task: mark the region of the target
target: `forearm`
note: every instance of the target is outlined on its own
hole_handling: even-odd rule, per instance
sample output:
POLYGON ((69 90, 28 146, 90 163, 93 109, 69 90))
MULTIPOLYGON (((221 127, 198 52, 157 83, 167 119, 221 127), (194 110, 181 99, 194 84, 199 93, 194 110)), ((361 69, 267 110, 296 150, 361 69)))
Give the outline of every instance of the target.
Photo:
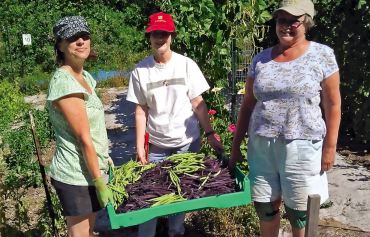
POLYGON ((326 135, 324 141, 324 148, 335 148, 337 143, 339 127, 340 126, 341 110, 341 99, 339 85, 340 85, 339 78, 339 73, 337 72, 323 81, 322 86, 322 103, 324 112, 326 128, 327 130, 326 135))
POLYGON ((95 148, 91 139, 87 138, 80 140, 81 147, 85 162, 87 168, 93 180, 101 176, 101 173, 99 165, 98 159, 95 148))
POLYGON ((213 130, 211 125, 208 113, 208 109, 206 103, 202 98, 201 95, 199 99, 198 97, 192 100, 193 110, 201 126, 205 132, 209 132, 213 130))
POLYGON ((337 143, 339 129, 341 116, 341 107, 340 103, 335 103, 337 104, 328 105, 326 109, 325 110, 325 114, 326 128, 327 130, 323 145, 327 148, 335 148, 337 143))
POLYGON ((147 120, 147 110, 142 107, 141 105, 137 105, 135 113, 136 131, 136 147, 137 151, 144 149, 145 137, 146 126, 147 120))

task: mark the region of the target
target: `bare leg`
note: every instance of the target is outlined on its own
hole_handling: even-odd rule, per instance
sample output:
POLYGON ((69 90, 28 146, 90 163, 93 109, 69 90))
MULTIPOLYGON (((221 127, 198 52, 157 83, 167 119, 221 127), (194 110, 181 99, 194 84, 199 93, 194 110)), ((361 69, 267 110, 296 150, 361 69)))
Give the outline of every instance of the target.
POLYGON ((68 216, 66 217, 69 237, 94 237, 93 232, 94 222, 95 224, 96 213, 90 213, 90 214, 78 216, 68 216))
POLYGON ((293 237, 304 237, 305 235, 305 228, 300 228, 292 227, 292 229, 293 237))
MULTIPOLYGON (((278 237, 280 225, 280 215, 278 212, 271 221, 260 221, 260 231, 261 237, 278 237)), ((275 210, 278 210, 281 204, 281 199, 280 199, 273 202, 273 206, 275 210)))

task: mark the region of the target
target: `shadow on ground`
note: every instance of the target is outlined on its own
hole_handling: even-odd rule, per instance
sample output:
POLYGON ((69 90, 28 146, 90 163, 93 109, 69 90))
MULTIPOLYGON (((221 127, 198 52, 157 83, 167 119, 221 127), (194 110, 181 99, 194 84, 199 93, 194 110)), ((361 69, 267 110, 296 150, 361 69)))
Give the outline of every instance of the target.
POLYGON ((117 167, 127 162, 135 157, 135 117, 134 112, 135 108, 135 104, 131 103, 126 100, 126 94, 125 92, 118 95, 115 101, 112 102, 111 108, 105 112, 108 114, 115 114, 115 124, 120 125, 112 128, 107 128, 108 137, 110 141, 110 155, 114 162, 117 167))

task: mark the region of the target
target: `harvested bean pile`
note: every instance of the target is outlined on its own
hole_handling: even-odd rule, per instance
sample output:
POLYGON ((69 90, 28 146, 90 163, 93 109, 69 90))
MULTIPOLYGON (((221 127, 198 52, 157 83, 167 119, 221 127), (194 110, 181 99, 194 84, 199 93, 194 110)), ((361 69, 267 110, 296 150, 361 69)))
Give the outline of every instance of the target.
POLYGON ((205 157, 201 154, 189 153, 179 154, 171 156, 166 160, 157 164, 154 168, 147 169, 142 173, 140 178, 133 182, 123 187, 128 195, 124 199, 123 203, 116 209, 117 213, 121 213, 164 204, 210 196, 234 192, 238 189, 234 179, 227 168, 222 168, 219 161, 211 157, 205 157))

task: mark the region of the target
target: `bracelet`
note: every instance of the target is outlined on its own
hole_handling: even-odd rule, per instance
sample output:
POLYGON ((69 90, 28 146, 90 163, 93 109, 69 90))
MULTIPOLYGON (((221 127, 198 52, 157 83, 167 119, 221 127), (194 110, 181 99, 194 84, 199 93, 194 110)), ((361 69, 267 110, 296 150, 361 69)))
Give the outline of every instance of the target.
POLYGON ((205 135, 207 138, 212 135, 216 133, 214 130, 212 130, 210 131, 205 133, 205 135))

